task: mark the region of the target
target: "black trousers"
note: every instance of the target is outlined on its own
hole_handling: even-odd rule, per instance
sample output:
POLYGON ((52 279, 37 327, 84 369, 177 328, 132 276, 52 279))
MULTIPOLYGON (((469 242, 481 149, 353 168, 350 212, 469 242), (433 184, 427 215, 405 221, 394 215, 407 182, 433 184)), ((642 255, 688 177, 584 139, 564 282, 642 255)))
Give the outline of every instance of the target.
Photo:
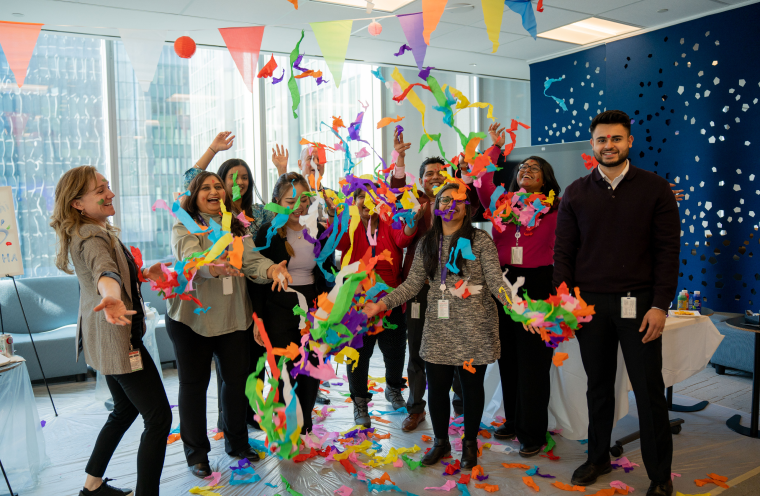
MULTIPOLYGON (((527 447, 541 446, 545 443, 548 426, 548 407, 550 395, 550 371, 552 364, 553 349, 546 346, 540 336, 525 330, 521 323, 514 322, 503 310, 501 304, 497 302, 499 310, 499 332, 502 349, 499 365, 506 421, 508 426, 514 427, 518 440, 527 447)), ((526 289, 531 299, 546 299, 553 293, 552 283, 553 265, 536 268, 524 268, 511 266, 501 267, 509 269, 507 277, 512 284, 521 276, 525 277, 525 283, 520 292, 523 298, 522 289, 526 289)))
POLYGON ((435 437, 441 439, 448 439, 448 429, 450 416, 449 393, 454 376, 458 375, 462 386, 464 418, 464 440, 476 440, 479 431, 485 403, 484 380, 487 365, 474 365, 475 373, 468 372, 460 365, 444 365, 425 362, 428 379, 428 400, 430 404, 430 414, 435 437))
POLYGON ((225 450, 228 454, 233 455, 249 447, 245 416, 247 401, 245 394, 245 388, 249 367, 249 339, 252 339, 252 326, 247 329, 213 337, 205 337, 196 333, 189 327, 172 319, 167 314, 166 319, 167 331, 173 343, 178 364, 179 388, 179 412, 182 438, 186 459, 189 466, 208 461, 210 442, 207 434, 206 397, 211 375, 210 364, 212 357, 217 357, 219 368, 216 372, 222 376, 223 384, 221 393, 223 409, 222 413, 225 450))
MULTIPOLYGON (((427 386, 427 380, 425 370, 425 361, 419 356, 426 314, 429 285, 425 284, 419 294, 407 303, 406 318, 408 333, 409 360, 407 364, 409 391, 407 402, 407 409, 409 413, 423 413, 426 405, 424 397, 427 386), (412 304, 420 304, 419 318, 412 318, 412 304)), ((458 375, 454 374, 453 382, 454 396, 452 403, 456 410, 461 410, 463 405, 462 396, 462 390, 458 375)))
MULTIPOLYGON (((298 296, 293 293, 278 292, 273 294, 268 298, 265 311, 262 317, 267 334, 274 348, 286 348, 291 342, 295 342, 297 346, 301 347, 300 317, 293 314, 293 308, 298 305, 298 296)), ((294 378, 290 375, 291 383, 295 388, 295 393, 300 405, 304 421, 302 433, 310 431, 313 427, 311 414, 315 404, 319 387, 320 381, 305 375, 299 374, 294 378)), ((300 286, 291 286, 292 289, 301 293, 310 305, 318 296, 316 284, 300 286)), ((309 352, 309 361, 314 365, 318 365, 318 359, 315 353, 309 352)), ((286 365, 288 374, 296 365, 290 361, 286 365)), ((282 384, 279 385, 281 402, 282 400, 282 384)), ((252 369, 256 367, 251 364, 252 369)))
POLYGON ((582 296, 588 304, 595 305, 596 315, 576 333, 588 382, 587 398, 589 414, 589 429, 588 460, 596 464, 606 463, 610 460, 609 450, 614 419, 615 397, 614 389, 618 342, 621 347, 630 381, 636 398, 640 427, 642 457, 650 480, 661 483, 670 479, 673 448, 662 370, 662 338, 642 344, 643 333, 638 332, 644 316, 651 307, 653 295, 651 291, 631 292, 630 296, 636 297, 636 319, 621 319, 621 298, 628 294, 603 294, 584 292, 582 296))
POLYGON ((390 323, 399 326, 395 329, 384 329, 381 333, 370 336, 363 334, 363 346, 357 350, 359 354, 359 360, 356 368, 352 371, 353 363, 347 366, 347 374, 352 401, 356 397, 371 399, 372 395, 368 391, 368 373, 371 359, 377 342, 383 355, 385 370, 386 386, 401 389, 406 387, 406 381, 403 377, 403 369, 405 361, 406 345, 406 322, 402 307, 393 308, 391 315, 387 319, 390 323))
POLYGON ((171 429, 172 412, 158 371, 151 357, 141 343, 139 348, 143 364, 143 370, 126 374, 106 375, 105 379, 114 401, 114 408, 100 432, 85 470, 90 476, 102 478, 117 446, 138 415, 142 415, 145 427, 137 454, 137 482, 135 493, 141 496, 158 496, 160 479, 164 463, 167 438, 171 429))

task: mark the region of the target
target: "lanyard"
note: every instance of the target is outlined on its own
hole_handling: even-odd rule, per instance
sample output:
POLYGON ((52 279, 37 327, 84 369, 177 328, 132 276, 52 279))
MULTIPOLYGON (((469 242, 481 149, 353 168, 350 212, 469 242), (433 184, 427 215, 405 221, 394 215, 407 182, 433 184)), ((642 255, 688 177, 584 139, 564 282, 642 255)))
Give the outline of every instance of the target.
POLYGON ((520 229, 521 225, 519 223, 516 227, 516 231, 515 236, 516 240, 515 242, 515 246, 518 246, 519 244, 519 240, 521 236, 520 229))
POLYGON ((441 288, 442 292, 445 291, 445 283, 448 271, 446 264, 442 261, 442 256, 443 236, 441 235, 439 239, 439 263, 441 266, 441 288))

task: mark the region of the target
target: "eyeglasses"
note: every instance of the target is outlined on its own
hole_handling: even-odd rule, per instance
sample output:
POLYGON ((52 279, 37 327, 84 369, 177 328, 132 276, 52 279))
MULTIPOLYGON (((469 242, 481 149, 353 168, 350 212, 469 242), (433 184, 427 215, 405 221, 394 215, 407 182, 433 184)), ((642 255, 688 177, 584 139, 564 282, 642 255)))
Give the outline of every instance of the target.
POLYGON ((525 164, 523 164, 518 167, 518 171, 527 171, 535 173, 537 173, 541 172, 541 168, 537 166, 533 165, 525 164))
POLYGON ((439 204, 444 205, 448 205, 453 201, 453 197, 448 196, 446 197, 441 197, 439 200, 439 204))

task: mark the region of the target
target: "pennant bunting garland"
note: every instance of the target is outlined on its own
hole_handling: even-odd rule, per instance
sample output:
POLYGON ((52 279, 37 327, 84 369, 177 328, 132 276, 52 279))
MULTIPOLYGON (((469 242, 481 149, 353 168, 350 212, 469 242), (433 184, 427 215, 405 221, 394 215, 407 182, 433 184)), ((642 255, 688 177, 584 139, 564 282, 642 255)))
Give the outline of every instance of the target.
POLYGON ((324 59, 333 77, 336 87, 339 87, 352 27, 353 20, 343 20, 341 21, 336 21, 313 23, 310 24, 316 38, 324 59))
POLYGON ((427 46, 423 37, 423 13, 417 13, 398 15, 397 17, 401 25, 408 43, 411 48, 417 65, 419 70, 423 70, 424 59, 426 54, 427 46))
POLYGON ((166 31, 152 30, 128 29, 119 29, 119 33, 122 40, 129 59, 135 72, 138 81, 143 92, 148 92, 152 83, 163 48, 166 37, 166 31))
POLYGON ((39 24, 12 22, 0 21, 0 44, 19 88, 23 86, 30 60, 33 54, 36 43, 43 24, 39 24))
POLYGON ((422 0, 422 12, 424 28, 423 33, 423 38, 426 44, 430 45, 430 36, 435 30, 439 22, 447 4, 447 0, 422 0))
POLYGON ((229 51, 247 87, 252 94, 253 90, 253 83, 256 73, 256 69, 265 26, 256 26, 254 27, 226 28, 219 28, 219 31, 222 36, 229 51))
POLYGON ((522 17, 522 26, 535 40, 537 36, 537 25, 534 12, 533 11, 531 0, 505 0, 505 4, 508 8, 522 17))

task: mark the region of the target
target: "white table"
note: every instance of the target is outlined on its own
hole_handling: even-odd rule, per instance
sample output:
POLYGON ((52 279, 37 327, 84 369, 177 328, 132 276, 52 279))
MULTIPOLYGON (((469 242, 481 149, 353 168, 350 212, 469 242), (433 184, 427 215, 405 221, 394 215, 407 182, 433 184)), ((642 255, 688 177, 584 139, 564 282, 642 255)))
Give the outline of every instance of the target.
MULTIPOLYGON (((0 460, 14 492, 18 493, 36 484, 41 470, 50 463, 46 453, 44 437, 25 360, 0 368, 0 460)), ((7 490, 5 481, 0 475, 0 494, 5 494, 7 490)))
MULTIPOLYGON (((677 318, 669 317, 666 321, 665 329, 663 333, 663 377, 666 388, 684 380, 704 369, 723 338, 709 317, 685 318, 677 318)), ((577 339, 572 339, 559 345, 557 351, 568 353, 569 357, 564 362, 563 367, 551 367, 551 394, 549 406, 549 429, 561 428, 563 437, 573 440, 588 439, 588 413, 586 397, 587 385, 587 377, 583 365, 577 339)), ((632 390, 623 359, 622 351, 619 346, 618 353, 615 388, 616 394, 615 423, 627 415, 629 407, 628 392, 632 390)), ((491 418, 499 414, 503 415, 501 388, 499 384, 484 412, 484 418, 491 418)))

